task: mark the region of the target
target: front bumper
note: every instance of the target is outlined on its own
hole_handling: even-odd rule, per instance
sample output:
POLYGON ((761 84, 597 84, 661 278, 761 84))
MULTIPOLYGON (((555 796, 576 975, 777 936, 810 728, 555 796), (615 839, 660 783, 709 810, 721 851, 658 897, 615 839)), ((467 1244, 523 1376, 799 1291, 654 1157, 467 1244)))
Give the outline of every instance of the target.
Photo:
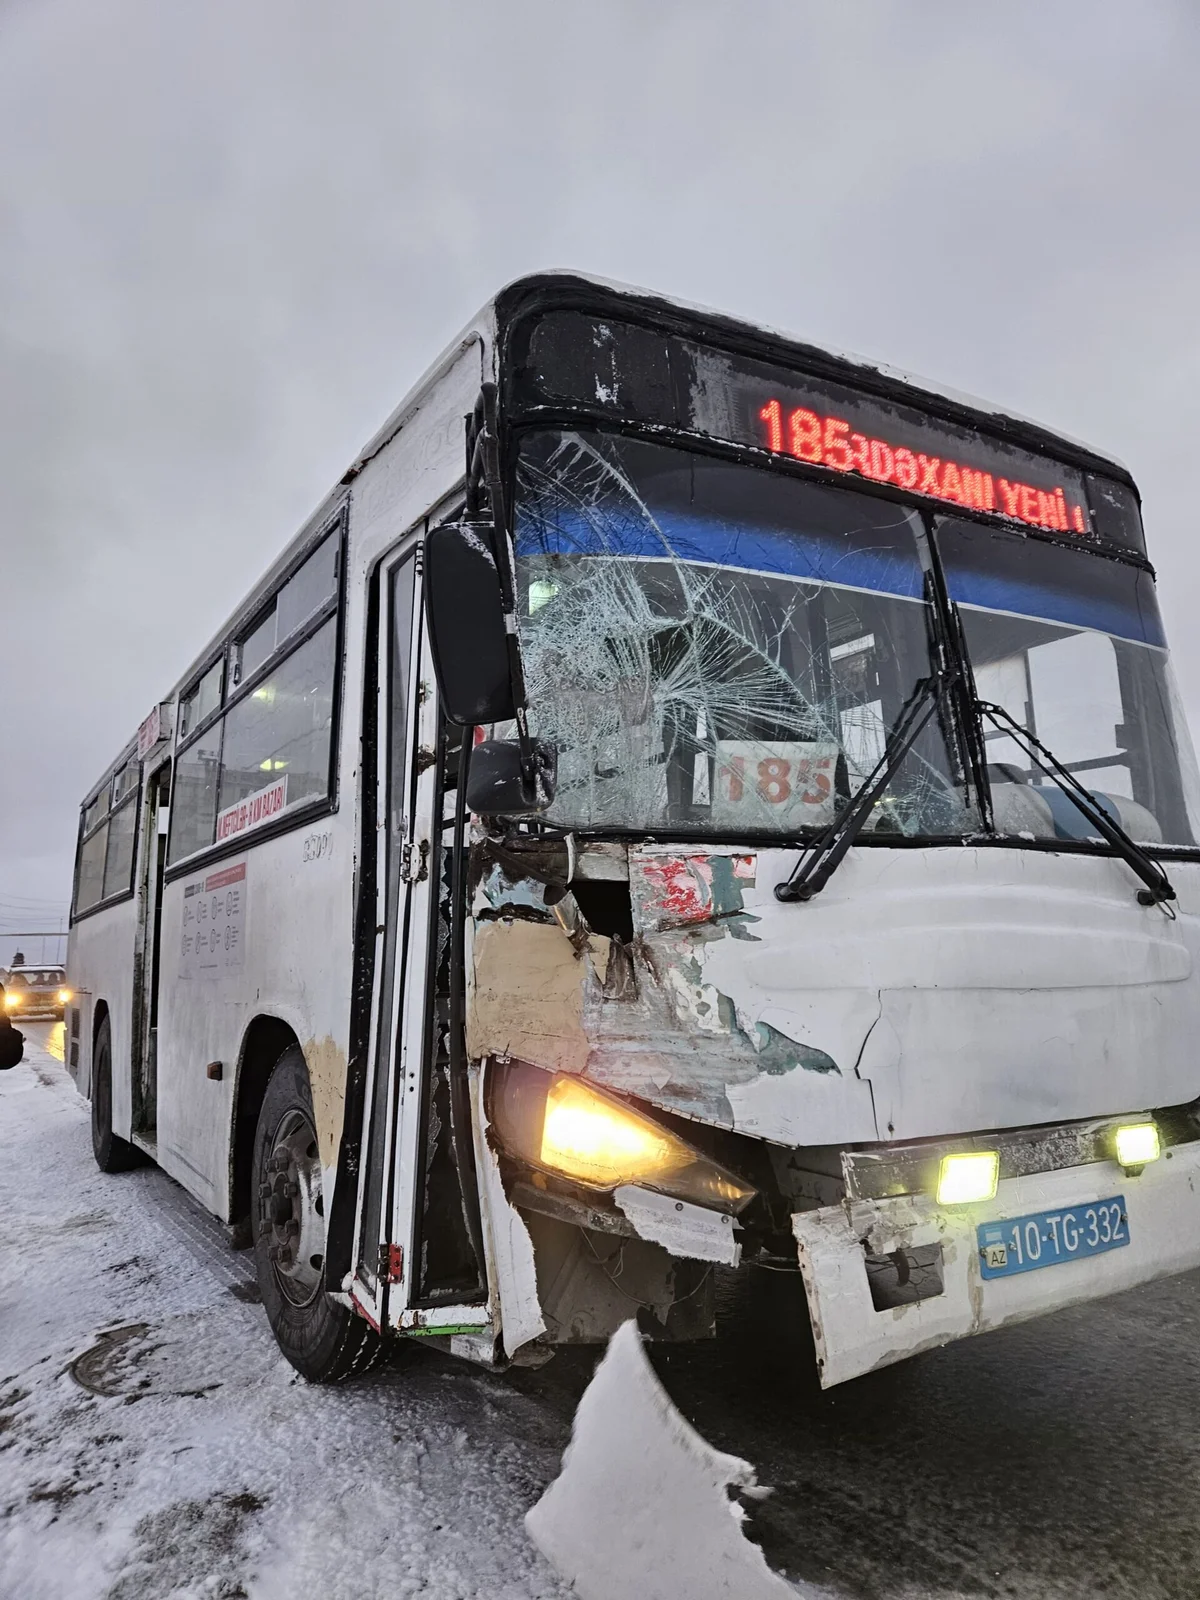
POLYGON ((810 1311, 822 1386, 826 1388, 950 1341, 1114 1293, 1163 1276, 1200 1266, 1200 1143, 1174 1146, 1136 1177, 1128 1177, 1114 1162, 1102 1162, 1001 1181, 995 1198, 983 1205, 941 1210, 930 1196, 911 1195, 879 1200, 857 1200, 792 1216, 810 1311), (1089 1204, 1116 1194, 1125 1195, 1130 1233, 1129 1246, 1009 1277, 984 1280, 977 1251, 976 1226, 982 1222, 1089 1204), (879 1256, 940 1244, 944 1291, 934 1297, 876 1312, 869 1286, 864 1253, 879 1256))

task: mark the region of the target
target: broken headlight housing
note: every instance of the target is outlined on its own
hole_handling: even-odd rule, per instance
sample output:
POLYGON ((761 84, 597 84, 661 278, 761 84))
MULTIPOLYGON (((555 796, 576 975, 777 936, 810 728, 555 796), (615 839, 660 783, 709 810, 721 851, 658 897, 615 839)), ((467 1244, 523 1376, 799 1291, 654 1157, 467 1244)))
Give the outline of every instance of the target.
POLYGON ((650 1116, 574 1074, 552 1073, 523 1062, 496 1064, 489 1073, 489 1120, 503 1151, 534 1168, 591 1189, 610 1192, 624 1185, 635 1185, 731 1214, 738 1214, 757 1193, 753 1187, 699 1151, 650 1116))

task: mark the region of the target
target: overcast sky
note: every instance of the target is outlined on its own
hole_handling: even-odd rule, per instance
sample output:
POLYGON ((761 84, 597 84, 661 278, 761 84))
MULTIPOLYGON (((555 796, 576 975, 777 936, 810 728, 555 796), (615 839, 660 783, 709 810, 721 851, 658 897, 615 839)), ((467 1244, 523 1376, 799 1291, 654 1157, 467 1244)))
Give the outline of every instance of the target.
POLYGON ((1168 626, 1194 727, 1200 722, 1200 578, 1192 487, 1200 413, 1200 7, 1192 0, 1045 0, 964 6, 960 0, 451 0, 418 7, 400 0, 200 0, 0 0, 0 927, 67 901, 81 796, 440 348, 501 283, 529 269, 568 265, 705 303, 892 363, 1030 414, 1124 458, 1140 482, 1168 626))

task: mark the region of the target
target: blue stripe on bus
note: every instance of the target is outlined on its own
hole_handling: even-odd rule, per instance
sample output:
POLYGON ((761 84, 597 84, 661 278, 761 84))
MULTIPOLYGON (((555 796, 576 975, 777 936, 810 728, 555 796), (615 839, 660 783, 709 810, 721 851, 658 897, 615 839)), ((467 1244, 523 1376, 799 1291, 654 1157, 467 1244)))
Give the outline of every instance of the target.
POLYGON ((1165 637, 1157 610, 1147 611, 1138 606, 1132 575, 1127 598, 1068 591, 1030 581, 1023 583, 1005 575, 977 571, 949 572, 947 578, 950 597, 962 605, 1007 612, 1079 628, 1095 630, 1149 645, 1165 646, 1165 637))
POLYGON ((924 587, 915 548, 905 543, 875 549, 851 546, 848 540, 664 512, 652 526, 643 520, 606 514, 596 520, 557 513, 553 525, 526 522, 517 529, 516 550, 519 557, 541 554, 583 554, 702 563, 875 591, 904 598, 921 599, 924 587))
MULTIPOLYGON (((549 554, 609 555, 622 558, 700 563, 849 587, 909 599, 923 598, 922 575, 915 550, 901 533, 895 546, 851 546, 849 539, 662 511, 654 522, 613 511, 590 517, 558 510, 551 525, 525 519, 517 530, 516 551, 519 557, 549 554)), ((1011 574, 950 565, 948 580, 951 597, 964 605, 1011 613, 1072 627, 1090 629, 1157 646, 1166 645, 1156 606, 1139 606, 1136 579, 1128 569, 1127 595, 1085 593, 1093 557, 1080 555, 1080 590, 1016 578, 1011 574)))

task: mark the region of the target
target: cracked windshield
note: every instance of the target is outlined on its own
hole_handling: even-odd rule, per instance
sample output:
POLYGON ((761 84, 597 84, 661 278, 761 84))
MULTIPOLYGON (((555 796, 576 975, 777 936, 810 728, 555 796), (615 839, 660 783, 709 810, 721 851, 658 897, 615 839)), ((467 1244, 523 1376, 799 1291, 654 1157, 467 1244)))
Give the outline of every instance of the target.
MULTIPOLYGON (((583 431, 527 435, 518 466, 517 549, 522 639, 535 732, 559 750, 558 795, 549 818, 563 826, 788 836, 826 826, 879 761, 889 731, 930 664, 916 517, 884 501, 650 443, 583 431)), ((928 724, 871 814, 865 832, 914 836, 961 835, 980 826, 935 719, 928 724)))

